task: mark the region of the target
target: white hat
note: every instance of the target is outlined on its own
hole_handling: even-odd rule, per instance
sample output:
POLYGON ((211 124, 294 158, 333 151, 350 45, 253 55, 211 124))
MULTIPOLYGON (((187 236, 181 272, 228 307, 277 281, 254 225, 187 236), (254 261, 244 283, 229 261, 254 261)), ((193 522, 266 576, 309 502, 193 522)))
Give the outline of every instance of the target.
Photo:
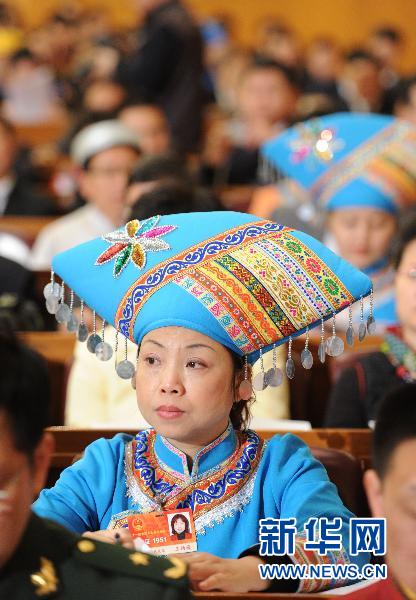
POLYGON ((107 120, 91 124, 82 129, 73 139, 70 148, 71 159, 80 166, 84 166, 89 159, 102 151, 119 146, 129 146, 139 151, 139 147, 136 135, 127 127, 121 122, 117 120, 107 120))

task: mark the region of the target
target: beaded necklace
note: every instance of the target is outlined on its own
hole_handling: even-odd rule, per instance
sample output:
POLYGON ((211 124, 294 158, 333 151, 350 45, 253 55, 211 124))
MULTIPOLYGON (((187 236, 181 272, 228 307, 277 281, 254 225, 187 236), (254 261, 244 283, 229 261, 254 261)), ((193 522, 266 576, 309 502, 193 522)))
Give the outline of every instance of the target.
POLYGON ((384 339, 380 349, 386 354, 390 361, 396 369, 396 374, 407 383, 416 381, 416 353, 414 353, 400 337, 398 328, 394 330, 390 329, 385 332, 384 339))

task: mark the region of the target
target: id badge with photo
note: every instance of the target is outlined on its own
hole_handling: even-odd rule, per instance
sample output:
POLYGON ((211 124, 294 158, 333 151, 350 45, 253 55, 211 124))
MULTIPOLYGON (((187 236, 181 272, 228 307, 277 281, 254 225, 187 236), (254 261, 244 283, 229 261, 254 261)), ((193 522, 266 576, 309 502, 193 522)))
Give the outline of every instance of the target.
POLYGON ((192 552, 197 550, 197 545, 196 536, 192 513, 190 509, 176 509, 164 511, 147 513, 129 516, 127 520, 129 529, 135 544, 136 549, 140 550, 144 549, 150 553, 156 555, 166 555, 180 553, 192 552))

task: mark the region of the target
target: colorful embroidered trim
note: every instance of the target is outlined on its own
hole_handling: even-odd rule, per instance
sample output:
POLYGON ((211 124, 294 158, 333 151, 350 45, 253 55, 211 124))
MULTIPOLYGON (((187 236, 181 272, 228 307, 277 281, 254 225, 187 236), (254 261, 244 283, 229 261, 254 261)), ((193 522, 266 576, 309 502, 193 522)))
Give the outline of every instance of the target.
POLYGON ((244 488, 255 475, 261 458, 264 442, 252 431, 242 433, 236 432, 238 442, 235 451, 224 461, 214 468, 198 477, 194 477, 185 482, 171 471, 167 472, 163 469, 154 451, 154 446, 156 435, 155 430, 147 430, 139 433, 131 443, 132 454, 131 458, 132 462, 131 467, 135 482, 140 494, 136 494, 136 490, 130 489, 129 494, 133 499, 146 497, 150 508, 156 504, 166 509, 175 508, 191 508, 195 521, 202 516, 230 501, 244 488))
POLYGON ((108 525, 107 529, 112 530, 116 529, 120 527, 127 528, 128 526, 128 517, 132 516, 137 515, 137 510, 126 510, 119 513, 113 515, 108 525))
POLYGON ((149 218, 143 221, 135 220, 130 221, 125 225, 124 230, 117 230, 108 234, 103 236, 103 239, 112 245, 97 258, 95 265, 102 265, 114 259, 113 277, 118 277, 131 261, 139 270, 145 267, 147 258, 146 252, 151 251, 155 252, 170 249, 169 244, 160 238, 176 229, 176 226, 168 225, 156 227, 160 219, 160 215, 149 218))
POLYGON ((204 263, 229 252, 235 247, 251 243, 255 239, 260 239, 268 235, 272 232, 277 232, 287 228, 282 225, 263 220, 232 228, 205 241, 188 248, 157 265, 141 276, 129 289, 119 304, 115 317, 115 327, 124 335, 134 341, 133 334, 135 321, 144 303, 159 289, 174 279, 181 272, 204 263))
MULTIPOLYGON (((306 540, 306 535, 301 534, 297 534, 295 546, 295 554, 291 558, 295 564, 303 565, 320 564, 343 565, 350 563, 348 555, 344 549, 340 551, 329 551, 326 555, 320 556, 317 551, 304 549, 304 544, 306 540)), ((346 584, 347 580, 337 579, 328 580, 322 579, 302 579, 299 587, 296 593, 308 593, 322 591, 330 588, 339 587, 346 584)))
POLYGON ((309 323, 317 322, 324 316, 329 316, 350 304, 353 298, 343 284, 325 264, 308 248, 294 236, 277 233, 230 253, 185 273, 174 280, 176 284, 192 295, 209 310, 244 355, 281 339, 302 329, 309 323))

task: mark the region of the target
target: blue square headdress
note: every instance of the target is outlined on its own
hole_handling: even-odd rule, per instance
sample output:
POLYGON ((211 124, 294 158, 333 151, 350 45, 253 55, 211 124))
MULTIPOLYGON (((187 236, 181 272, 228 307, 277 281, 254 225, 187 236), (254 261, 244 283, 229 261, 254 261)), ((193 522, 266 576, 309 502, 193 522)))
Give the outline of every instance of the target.
MULTIPOLYGON (((77 331, 80 339, 85 340, 88 334, 83 323, 78 324, 65 298, 65 284, 74 292, 105 321, 113 325, 120 334, 138 344, 148 332, 161 327, 180 326, 203 333, 252 362, 265 352, 305 332, 315 325, 329 318, 333 319, 333 335, 326 340, 320 358, 324 360, 326 352, 333 355, 342 352, 343 342, 335 334, 335 314, 372 293, 369 278, 308 235, 268 220, 261 220, 251 215, 225 211, 219 212, 178 214, 158 216, 142 221, 130 221, 123 228, 59 254, 53 259, 53 270, 65 281, 60 286, 52 280, 45 289, 48 311, 56 313, 57 320, 67 322, 69 330, 77 331)), ((111 357, 112 349, 97 333, 95 328, 87 343, 90 350, 103 360, 111 357)), ((309 369, 313 361, 306 337, 303 365, 309 369)), ((123 377, 133 376, 134 367, 118 365, 117 372, 123 377)), ((292 364, 289 360, 288 374, 293 377, 292 364)), ((370 313, 368 328, 374 324, 370 313)))
POLYGON ((297 196, 300 202, 305 202, 305 195, 318 210, 331 211, 349 207, 368 206, 392 213, 396 213, 416 200, 416 128, 410 124, 394 117, 372 114, 348 113, 338 113, 300 123, 288 129, 262 147, 261 154, 264 161, 263 167, 268 179, 272 179, 274 170, 288 178, 293 185, 284 187, 285 192, 297 196))

